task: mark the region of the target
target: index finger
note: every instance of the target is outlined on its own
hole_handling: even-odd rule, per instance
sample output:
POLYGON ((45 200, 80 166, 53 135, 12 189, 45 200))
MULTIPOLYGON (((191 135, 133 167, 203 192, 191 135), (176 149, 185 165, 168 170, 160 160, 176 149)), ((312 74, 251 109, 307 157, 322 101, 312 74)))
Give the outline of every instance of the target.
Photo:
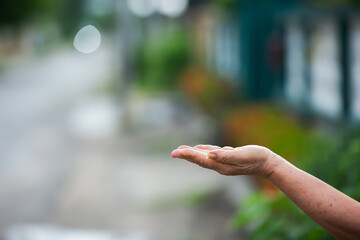
POLYGON ((200 145, 196 145, 195 148, 199 148, 198 149, 211 151, 216 149, 220 149, 220 148, 219 146, 204 144, 198 144, 200 145))
POLYGON ((213 160, 207 158, 207 153, 205 152, 199 151, 193 148, 187 148, 183 149, 178 149, 172 152, 172 157, 185 159, 186 160, 190 162, 194 163, 202 167, 215 170, 218 169, 220 164, 213 160))

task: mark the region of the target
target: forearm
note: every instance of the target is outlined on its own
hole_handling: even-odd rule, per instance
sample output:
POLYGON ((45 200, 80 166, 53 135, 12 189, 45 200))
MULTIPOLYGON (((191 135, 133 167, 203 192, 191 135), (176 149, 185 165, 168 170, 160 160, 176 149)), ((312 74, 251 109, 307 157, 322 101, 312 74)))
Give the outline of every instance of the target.
POLYGON ((279 156, 274 155, 270 161, 276 162, 276 167, 267 178, 285 194, 304 212, 326 230, 338 239, 360 239, 360 203, 351 198, 315 177, 297 168, 279 156))

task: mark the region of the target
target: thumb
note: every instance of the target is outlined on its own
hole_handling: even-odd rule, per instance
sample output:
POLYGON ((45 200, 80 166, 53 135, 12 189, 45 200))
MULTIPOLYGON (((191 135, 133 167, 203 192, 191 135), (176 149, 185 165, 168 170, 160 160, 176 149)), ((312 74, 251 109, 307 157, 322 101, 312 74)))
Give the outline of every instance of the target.
POLYGON ((215 160, 219 162, 227 164, 231 164, 235 163, 239 153, 238 154, 238 149, 231 150, 217 149, 216 150, 210 151, 207 156, 207 158, 215 160))

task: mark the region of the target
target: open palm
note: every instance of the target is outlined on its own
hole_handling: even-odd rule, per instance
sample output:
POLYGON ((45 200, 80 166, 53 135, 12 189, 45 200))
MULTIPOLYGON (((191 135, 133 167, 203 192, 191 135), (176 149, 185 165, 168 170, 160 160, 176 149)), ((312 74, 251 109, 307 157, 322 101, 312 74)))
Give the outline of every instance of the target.
POLYGON ((186 146, 181 146, 172 152, 172 157, 177 158, 181 158, 205 168, 214 170, 224 175, 256 175, 266 177, 271 173, 271 164, 269 163, 269 159, 273 154, 271 151, 264 147, 253 145, 244 146, 235 148, 231 147, 224 147, 222 148, 218 146, 208 145, 198 145, 194 147, 186 146))

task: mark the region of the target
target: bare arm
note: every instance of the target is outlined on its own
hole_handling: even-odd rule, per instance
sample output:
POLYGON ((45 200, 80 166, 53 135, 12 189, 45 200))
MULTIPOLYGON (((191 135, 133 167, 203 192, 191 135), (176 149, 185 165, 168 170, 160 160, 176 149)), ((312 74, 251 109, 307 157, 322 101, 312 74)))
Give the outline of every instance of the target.
POLYGON ((329 185, 317 178, 297 168, 279 156, 275 155, 272 160, 282 162, 272 172, 267 178, 283 192, 303 211, 327 231, 335 237, 339 239, 360 239, 360 203, 351 198, 329 185))
POLYGON ((248 146, 236 148, 227 147, 223 148, 207 145, 200 145, 193 148, 191 147, 183 146, 173 152, 171 156, 182 158, 197 164, 203 167, 215 170, 224 175, 255 175, 266 178, 269 180, 283 192, 304 212, 332 235, 338 239, 360 239, 360 203, 351 198, 317 178, 297 168, 286 160, 263 147, 257 146, 248 146))

